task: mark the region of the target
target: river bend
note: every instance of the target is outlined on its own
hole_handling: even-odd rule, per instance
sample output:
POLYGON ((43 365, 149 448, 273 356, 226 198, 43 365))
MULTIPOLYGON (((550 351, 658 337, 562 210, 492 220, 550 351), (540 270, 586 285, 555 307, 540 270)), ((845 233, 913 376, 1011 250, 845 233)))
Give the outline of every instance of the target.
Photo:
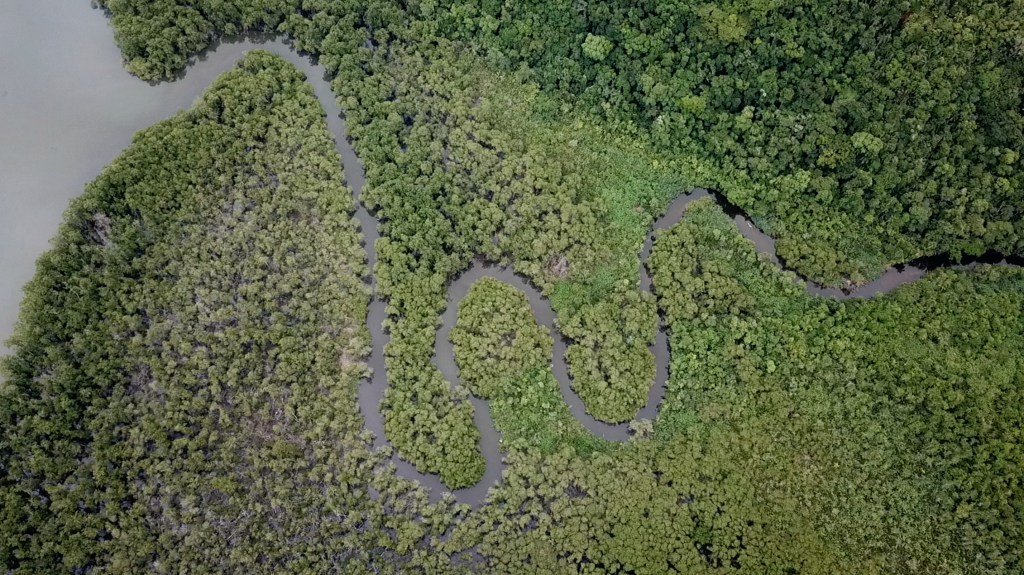
MULTIPOLYGON (((363 168, 346 136, 344 121, 323 69, 279 39, 255 41, 250 40, 218 42, 198 57, 185 73, 173 81, 146 85, 134 78, 135 87, 124 87, 150 104, 145 116, 151 122, 172 115, 198 97, 217 75, 232 68, 246 51, 258 48, 280 55, 303 71, 326 112, 327 125, 334 136, 347 181, 353 192, 371 275, 368 282, 375 288, 372 271, 376 262, 375 245, 378 235, 377 220, 359 203, 365 177, 363 168)), ((447 294, 448 304, 442 315, 442 326, 436 336, 434 362, 450 383, 458 385, 458 371, 448 336, 457 318, 458 304, 475 280, 487 276, 509 283, 527 294, 535 319, 550 331, 554 342, 552 369, 571 412, 591 432, 606 439, 620 441, 628 438, 628 423, 610 424, 595 419, 586 412, 583 403, 573 390, 564 356, 568 342, 557 332, 554 314, 546 298, 524 277, 516 274, 512 268, 492 266, 475 259, 470 267, 452 280, 447 294)), ((372 432, 376 449, 387 445, 379 406, 388 384, 383 350, 390 338, 381 326, 386 318, 385 305, 374 293, 369 305, 367 322, 372 338, 372 351, 367 361, 373 375, 359 386, 358 401, 367 429, 372 432)), ((485 475, 476 485, 452 492, 459 502, 477 506, 485 501, 488 489, 501 479, 503 465, 498 434, 494 428, 487 402, 472 395, 475 422, 481 434, 480 448, 487 463, 485 475)), ((894 266, 879 278, 852 291, 807 284, 808 291, 818 295, 840 298, 870 297, 923 277, 929 269, 949 264, 939 259, 921 263, 894 266)), ((689 202, 710 195, 729 207, 725 202, 708 190, 699 189, 675 199, 649 232, 640 253, 639 289, 651 291, 651 279, 644 265, 650 253, 655 232, 679 222, 689 202)), ((646 403, 636 418, 652 419, 656 417, 668 377, 669 355, 667 336, 660 328, 651 349, 656 361, 656 375, 646 403)), ((392 459, 400 476, 417 481, 429 490, 431 500, 436 501, 448 490, 435 475, 419 473, 412 464, 394 454, 392 459)), ((773 240, 734 209, 727 209, 734 217, 741 233, 755 244, 757 251, 767 253, 779 265, 773 240)), ((141 126, 124 125, 117 134, 123 141, 141 126)), ((111 86, 125 85, 128 74, 120 68, 120 76, 111 79, 111 86)), ((90 138, 77 135, 74 144, 83 148, 90 145, 90 138)), ((94 166, 96 173, 110 159, 106 156, 99 165, 94 166)), ((949 266, 966 269, 975 264, 949 266)), ((42 250, 33 245, 34 257, 42 250)))

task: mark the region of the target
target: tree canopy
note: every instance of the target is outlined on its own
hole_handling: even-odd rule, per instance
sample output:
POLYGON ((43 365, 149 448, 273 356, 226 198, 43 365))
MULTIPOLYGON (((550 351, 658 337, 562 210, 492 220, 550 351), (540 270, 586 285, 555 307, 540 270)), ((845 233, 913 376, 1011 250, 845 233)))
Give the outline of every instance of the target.
POLYGON ((258 572, 396 569, 434 528, 421 517, 436 510, 444 518, 448 504, 427 508, 425 495, 385 470, 381 454, 371 452, 354 399, 370 343, 364 323, 369 292, 360 278, 367 272, 352 211, 353 204, 321 107, 300 72, 279 57, 256 51, 217 79, 192 108, 137 134, 133 142, 70 206, 51 250, 40 258, 35 278, 30 282, 0 388, 0 563, 6 572, 258 572))
POLYGON ((146 80, 172 75, 218 36, 253 29, 287 34, 330 72, 353 146, 366 168, 365 203, 381 224, 376 269, 367 271, 349 193, 318 104, 298 71, 278 58, 257 51, 215 82, 193 108, 145 131, 73 204, 29 287, 0 389, 0 564, 12 572, 257 571, 591 573, 1018 573, 1024 547, 1024 271, 1003 265, 936 271, 881 298, 843 301, 810 296, 797 276, 759 254, 711 199, 692 203, 680 223, 658 234, 648 262, 655 295, 637 291, 638 253, 651 223, 673 197, 698 185, 716 187, 774 237, 785 265, 811 280, 861 283, 889 264, 928 254, 1024 251, 1019 161, 1024 146, 1021 5, 1006 1, 884 5, 864 2, 708 3, 295 0, 277 2, 104 0, 128 68, 146 80), (661 314, 670 339, 670 375, 658 416, 623 443, 601 441, 572 416, 550 368, 551 338, 532 316, 524 293, 493 279, 480 280, 463 300, 452 336, 465 389, 445 380, 431 361, 448 283, 476 257, 512 265, 549 298, 563 334, 574 388, 594 416, 614 422, 633 418, 652 379, 651 343, 661 314), (454 488, 475 484, 484 472, 469 392, 487 398, 508 467, 477 510, 428 499, 384 463, 389 450, 372 451, 354 400, 368 348, 366 274, 373 272, 387 309, 385 432, 400 456, 454 488))
POLYGON ((500 392, 505 378, 520 376, 526 371, 547 366, 551 359, 551 336, 535 321, 526 296, 520 291, 495 279, 485 277, 475 282, 459 306, 458 320, 450 335, 459 369, 460 379, 478 396, 489 398, 500 392))
POLYGON ((257 26, 292 33, 303 46, 358 66, 364 39, 376 47, 396 39, 415 40, 417 50, 441 37, 471 48, 494 68, 520 72, 567 103, 614 123, 625 123, 648 134, 661 149, 714 166, 698 184, 719 188, 777 237, 780 256, 807 278, 834 285, 844 275, 859 283, 891 264, 930 254, 1024 253, 1020 158, 1024 150, 1024 117, 1020 114, 1024 82, 1024 12, 1018 1, 1001 0, 878 3, 819 0, 786 4, 777 2, 660 3, 563 0, 539 3, 514 3, 485 0, 426 0, 407 4, 382 0, 330 3, 319 1, 261 3, 258 14, 242 2, 192 3, 107 0, 128 66, 145 78, 167 75, 208 42, 208 36, 257 26))
POLYGON ((1008 254, 1024 254, 1024 200, 1019 160, 1024 149, 1024 116, 1020 115, 1024 86, 1024 7, 1015 1, 873 3, 820 0, 809 2, 664 2, 576 1, 513 3, 478 0, 451 0, 421 4, 437 34, 476 43, 489 61, 506 70, 527 66, 533 80, 608 119, 636 123, 672 152, 700 157, 722 168, 721 177, 703 184, 721 188, 731 201, 753 215, 777 238, 780 257, 808 278, 833 284, 841 274, 859 282, 891 264, 934 253, 977 254, 992 249, 1008 254))

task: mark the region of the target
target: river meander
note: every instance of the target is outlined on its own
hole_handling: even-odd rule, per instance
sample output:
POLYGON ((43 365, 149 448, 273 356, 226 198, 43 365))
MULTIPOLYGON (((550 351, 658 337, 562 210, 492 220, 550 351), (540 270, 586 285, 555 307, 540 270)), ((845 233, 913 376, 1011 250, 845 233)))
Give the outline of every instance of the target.
MULTIPOLYGON (((231 68, 245 52, 258 47, 280 55, 305 72, 327 114, 327 125, 334 135, 348 182, 355 196, 370 269, 376 261, 377 222, 358 201, 365 180, 363 169, 345 135, 345 125, 323 69, 279 39, 260 41, 250 39, 220 42, 197 58, 179 79, 148 85, 125 72, 104 13, 81 1, 58 3, 0 0, 0 167, 0 199, 5 207, 0 213, 0 302, 0 340, 11 335, 23 286, 33 274, 35 258, 47 248, 69 199, 75 195, 129 144, 133 133, 188 107, 219 74, 231 68)), ((537 289, 510 268, 492 267, 478 260, 449 284, 448 302, 435 343, 435 364, 453 385, 458 385, 458 372, 448 335, 456 320, 458 304, 474 281, 487 275, 509 283, 526 293, 537 322, 549 329, 554 339, 553 371, 572 414, 592 433, 610 440, 628 439, 628 424, 607 424, 591 417, 573 390, 564 357, 567 343, 557 332, 553 310, 537 289)), ((382 329, 386 305, 375 297, 370 302, 367 321, 372 337, 372 352, 368 361, 374 375, 360 386, 358 401, 367 429, 373 433, 375 448, 386 444, 379 404, 388 385, 383 350, 390 336, 382 329)), ((480 447, 487 463, 485 477, 474 486, 453 492, 458 501, 478 506, 502 473, 501 442, 492 422, 487 402, 474 397, 475 421, 482 435, 480 447)), ((829 297, 870 297, 922 277, 929 268, 943 263, 936 260, 927 265, 896 266, 871 283, 850 292, 808 284, 809 292, 829 297)), ((652 282, 643 264, 650 253, 654 233, 679 221, 688 203, 710 193, 700 189, 676 198, 651 229, 640 253, 639 288, 650 292, 652 282)), ((636 417, 654 419, 668 378, 669 353, 666 333, 660 329, 652 349, 658 368, 645 405, 636 417)), ((447 490, 435 475, 419 473, 409 462, 393 457, 399 475, 421 482, 435 501, 447 490)), ((733 216, 742 234, 777 262, 773 241, 739 213, 733 216)))

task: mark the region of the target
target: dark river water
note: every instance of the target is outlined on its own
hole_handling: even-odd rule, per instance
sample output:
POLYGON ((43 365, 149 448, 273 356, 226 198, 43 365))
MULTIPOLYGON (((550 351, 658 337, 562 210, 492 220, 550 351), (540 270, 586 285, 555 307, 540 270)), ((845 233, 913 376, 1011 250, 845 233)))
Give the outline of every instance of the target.
MULTIPOLYGON (((131 142, 132 134, 190 106, 217 75, 231 68, 246 50, 259 47, 281 55, 304 71, 327 113, 328 126, 335 136, 347 178, 358 200, 364 181, 362 166, 345 137, 344 123, 322 70, 278 40, 222 42, 210 48, 175 81, 148 85, 125 72, 105 14, 84 0, 0 0, 0 255, 0 340, 5 340, 13 329, 22 287, 33 275, 35 259, 48 247, 69 201, 131 142)), ((458 303, 475 279, 491 275, 525 291, 538 322, 549 329, 554 339, 553 371, 571 411, 593 434, 617 441, 628 439, 628 424, 607 424, 591 417, 574 391, 563 356, 567 343, 556 331, 552 309, 536 289, 510 268, 495 268, 478 261, 452 282, 436 343, 435 364, 452 384, 458 385, 458 373, 448 336, 457 316, 458 303)), ((389 338, 380 327, 385 317, 384 303, 373 298, 367 318, 374 344, 368 361, 374 376, 360 386, 358 401, 368 429, 373 432, 378 448, 386 444, 379 404, 388 385, 382 351, 389 338)), ((488 464, 485 476, 477 485, 454 492, 458 501, 478 505, 485 499, 488 488, 501 478, 500 439, 493 426, 487 402, 473 397, 476 422, 482 436, 480 448, 488 464)), ((892 268, 880 278, 850 293, 808 284, 808 292, 835 297, 870 297, 922 277, 929 268, 948 264, 939 258, 892 268)), ((646 404, 636 417, 654 419, 668 378, 669 353, 666 334, 660 329, 652 349, 658 370, 646 404)), ((649 256, 653 233, 677 222, 689 202, 710 194, 703 189, 678 197, 653 227, 641 252, 641 263, 649 256)), ((757 249, 775 256, 774 241, 719 198, 757 249)), ((409 462, 393 457, 399 475, 422 482, 436 501, 446 490, 436 476, 419 473, 409 462)), ((356 214, 361 224, 371 270, 375 260, 376 220, 360 206, 356 214)), ((639 289, 650 291, 650 279, 643 265, 639 266, 639 289)))

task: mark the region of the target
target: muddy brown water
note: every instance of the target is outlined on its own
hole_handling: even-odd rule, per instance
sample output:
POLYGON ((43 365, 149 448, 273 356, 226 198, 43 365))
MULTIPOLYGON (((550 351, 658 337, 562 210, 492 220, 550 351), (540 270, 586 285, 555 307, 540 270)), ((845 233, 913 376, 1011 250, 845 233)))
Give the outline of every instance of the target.
MULTIPOLYGON (((105 14, 82 0, 63 2, 0 1, 0 217, 0 341, 11 335, 23 286, 33 275, 35 258, 47 248, 69 201, 131 142, 132 134, 190 106, 217 75, 231 68, 249 49, 260 48, 279 54, 305 72, 327 114, 327 125, 334 135, 349 185, 353 190, 370 268, 376 263, 377 222, 358 201, 365 181, 363 168, 346 138, 343 119, 322 68, 278 39, 255 38, 221 41, 202 54, 175 81, 147 84, 125 73, 105 14)), ((558 334, 551 305, 529 281, 512 270, 476 261, 452 282, 435 345, 435 364, 453 385, 458 385, 458 372, 448 335, 457 318, 458 304, 474 281, 487 275, 511 284, 527 294, 536 320, 550 331, 554 341, 552 369, 572 414, 592 433, 610 440, 628 439, 628 424, 609 424, 592 418, 572 388, 564 356, 568 342, 558 334)), ((379 404, 388 385, 383 350, 390 337, 382 328, 386 303, 374 297, 369 306, 367 322, 372 336, 372 352, 368 360, 373 375, 359 387, 358 401, 367 429, 373 433, 375 448, 387 445, 379 404)), ((480 448, 487 462, 485 477, 473 487, 453 491, 456 500, 476 506, 485 501, 488 489, 500 480, 503 468, 499 434, 495 431, 487 402, 473 396, 474 420, 482 435, 480 448)), ((892 268, 876 280, 851 292, 807 284, 810 293, 840 298, 870 297, 922 277, 929 269, 950 264, 938 258, 892 268)), ((639 288, 649 292, 652 280, 643 264, 649 255, 655 232, 679 221, 688 203, 713 193, 699 189, 675 199, 649 233, 640 254, 639 288)), ((655 419, 668 377, 669 353, 666 333, 660 329, 652 349, 658 369, 646 403, 636 418, 655 419)), ((421 482, 435 502, 448 490, 434 474, 423 474, 397 455, 392 458, 399 476, 421 482)), ((777 263, 773 240, 732 208, 740 232, 777 263)))

